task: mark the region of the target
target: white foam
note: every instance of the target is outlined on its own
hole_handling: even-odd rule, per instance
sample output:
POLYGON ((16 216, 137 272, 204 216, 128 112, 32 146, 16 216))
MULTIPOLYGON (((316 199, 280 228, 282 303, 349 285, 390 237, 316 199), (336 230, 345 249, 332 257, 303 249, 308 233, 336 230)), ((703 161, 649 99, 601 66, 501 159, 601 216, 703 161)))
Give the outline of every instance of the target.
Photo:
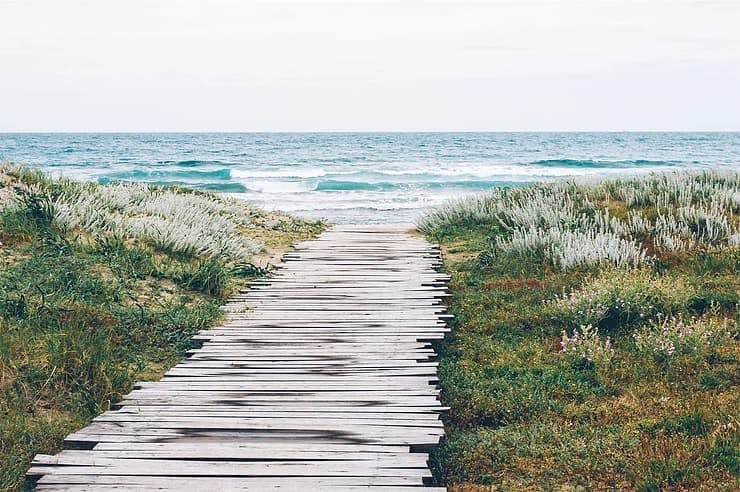
POLYGON ((231 177, 239 179, 252 178, 317 178, 325 176, 327 173, 324 169, 311 167, 307 168, 281 168, 273 170, 262 171, 258 170, 254 170, 232 169, 230 173, 231 177))
MULTIPOLYGON (((433 162, 374 162, 370 168, 365 164, 342 169, 326 169, 318 167, 287 167, 265 170, 231 169, 230 175, 252 190, 258 191, 254 179, 261 181, 272 178, 281 179, 315 179, 324 177, 342 180, 350 176, 360 178, 365 174, 365 182, 376 182, 380 176, 394 177, 394 182, 406 176, 415 182, 428 182, 480 180, 516 182, 527 182, 540 179, 549 179, 624 173, 624 169, 619 168, 559 167, 548 167, 525 164, 493 162, 433 162)), ((635 173, 642 173, 660 169, 655 167, 645 167, 630 170, 635 173)), ((312 191, 303 189, 292 192, 312 191)), ((279 193, 290 193, 285 191, 275 191, 279 193)), ((272 192, 265 188, 264 192, 272 192)))
POLYGON ((469 194, 462 190, 425 190, 421 192, 411 195, 400 193, 391 193, 380 191, 352 191, 327 194, 284 194, 277 198, 273 195, 250 192, 229 194, 234 197, 247 200, 260 206, 273 210, 277 209, 289 212, 305 212, 367 210, 389 211, 398 210, 421 210, 442 204, 450 199, 469 194))
MULTIPOLYGON (((465 162, 447 163, 413 163, 413 167, 405 169, 386 169, 368 170, 368 172, 392 176, 407 176, 424 175, 463 179, 480 179, 501 180, 519 182, 527 182, 537 178, 555 178, 610 174, 623 174, 625 170, 620 168, 580 167, 548 167, 525 164, 499 163, 491 162, 465 162)), ((659 170, 659 167, 644 167, 630 171, 646 172, 659 170)), ((397 167, 396 162, 393 167, 397 167)))
POLYGON ((619 172, 619 169, 587 168, 552 167, 529 166, 525 165, 480 163, 471 165, 467 163, 459 167, 452 167, 448 164, 441 168, 435 168, 432 173, 442 176, 463 178, 470 177, 480 179, 499 179, 509 181, 530 181, 534 178, 572 177, 593 174, 602 174, 606 172, 619 172))
POLYGON ((534 177, 564 177, 609 172, 620 173, 621 169, 557 167, 545 167, 506 163, 478 162, 415 162, 413 163, 374 163, 372 167, 363 167, 355 166, 351 169, 335 169, 327 170, 323 168, 311 167, 304 168, 296 167, 287 167, 270 170, 256 170, 232 169, 230 174, 233 179, 298 178, 309 179, 330 176, 341 176, 371 174, 393 176, 411 176, 428 175, 431 179, 435 176, 465 178, 507 178, 514 181, 528 180, 534 177), (403 165, 410 165, 406 169, 403 165))
POLYGON ((243 183, 246 188, 252 191, 260 193, 277 194, 292 194, 309 192, 315 190, 318 185, 317 181, 280 181, 259 180, 243 183))

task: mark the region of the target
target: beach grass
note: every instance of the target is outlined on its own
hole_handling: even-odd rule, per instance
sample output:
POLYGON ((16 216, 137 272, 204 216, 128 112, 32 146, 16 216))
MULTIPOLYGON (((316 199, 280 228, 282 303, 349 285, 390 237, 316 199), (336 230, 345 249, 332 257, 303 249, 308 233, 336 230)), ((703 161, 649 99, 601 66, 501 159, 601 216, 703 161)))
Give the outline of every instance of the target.
POLYGON ((419 230, 443 245, 444 267, 451 276, 453 332, 440 346, 439 374, 443 403, 451 407, 445 418, 447 436, 432 458, 436 480, 455 490, 737 490, 740 483, 740 418, 738 310, 740 294, 740 173, 686 172, 595 182, 562 182, 495 191, 449 204, 419 220, 419 230))
POLYGON ((135 381, 157 379, 193 345, 192 336, 220 320, 222 302, 251 278, 266 273, 269 262, 295 242, 316 236, 325 226, 319 222, 307 222, 279 213, 266 212, 243 202, 183 188, 164 188, 139 184, 102 185, 55 179, 22 166, 0 164, 0 483, 3 490, 22 490, 29 461, 37 453, 53 454, 59 451, 63 437, 84 425, 127 393, 135 381))

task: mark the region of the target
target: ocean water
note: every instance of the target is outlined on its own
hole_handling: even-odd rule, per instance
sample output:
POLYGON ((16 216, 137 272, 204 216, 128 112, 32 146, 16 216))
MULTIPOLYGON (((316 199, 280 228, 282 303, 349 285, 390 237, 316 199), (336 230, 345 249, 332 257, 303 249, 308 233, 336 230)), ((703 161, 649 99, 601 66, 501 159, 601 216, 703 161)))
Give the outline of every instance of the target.
POLYGON ((75 179, 89 179, 104 183, 114 181, 144 181, 150 183, 184 185, 231 195, 271 209, 277 209, 312 218, 324 218, 335 223, 410 223, 426 210, 452 198, 485 191, 495 186, 514 186, 529 182, 586 176, 596 177, 625 176, 687 168, 740 169, 740 133, 263 133, 91 134, 0 134, 0 161, 14 161, 75 179))

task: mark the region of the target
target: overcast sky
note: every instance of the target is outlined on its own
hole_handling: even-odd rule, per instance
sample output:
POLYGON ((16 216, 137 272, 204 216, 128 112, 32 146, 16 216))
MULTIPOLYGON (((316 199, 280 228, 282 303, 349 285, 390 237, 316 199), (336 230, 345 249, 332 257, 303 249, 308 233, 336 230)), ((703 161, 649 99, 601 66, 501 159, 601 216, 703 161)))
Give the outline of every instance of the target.
POLYGON ((337 0, 333 1, 231 0, 0 0, 0 131, 138 131, 469 130, 740 130, 740 0, 558 0, 446 0, 337 0))

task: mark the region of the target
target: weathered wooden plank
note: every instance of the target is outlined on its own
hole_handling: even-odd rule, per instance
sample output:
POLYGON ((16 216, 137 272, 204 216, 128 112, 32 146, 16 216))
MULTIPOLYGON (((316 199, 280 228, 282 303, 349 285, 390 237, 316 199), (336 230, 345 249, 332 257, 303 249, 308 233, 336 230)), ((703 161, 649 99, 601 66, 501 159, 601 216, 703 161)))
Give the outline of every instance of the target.
MULTIPOLYGON (((68 436, 64 441, 65 446, 72 449, 87 449, 104 442, 145 442, 156 443, 172 441, 195 443, 241 440, 275 440, 276 431, 272 430, 254 431, 219 431, 181 432, 160 430, 162 431, 149 433, 143 432, 134 434, 117 432, 113 433, 75 433, 68 436)), ((344 442, 350 444, 368 444, 381 445, 392 444, 400 446, 408 446, 430 448, 437 445, 441 436, 437 433, 392 434, 384 433, 374 433, 345 435, 338 433, 316 432, 310 435, 309 431, 299 432, 289 432, 282 430, 278 432, 285 448, 297 442, 311 443, 317 445, 327 442, 344 442)))
MULTIPOLYGON (((282 351, 262 351, 247 355, 237 350, 192 350, 187 352, 192 360, 208 359, 213 360, 217 359, 230 361, 249 360, 268 360, 277 361, 281 360, 290 361, 312 361, 321 362, 325 363, 336 362, 345 363, 352 360, 358 354, 350 352, 334 352, 323 357, 312 356, 308 354, 302 355, 288 355, 290 352, 282 351)), ((428 350, 426 351, 415 351, 412 353, 404 353, 388 354, 388 357, 383 357, 383 353, 379 352, 363 354, 361 358, 357 357, 357 360, 373 361, 390 360, 396 361, 409 360, 418 360, 430 357, 435 355, 433 351, 428 350)))
POLYGON ((294 360, 282 361, 278 365, 274 359, 266 361, 257 359, 241 361, 234 359, 229 359, 221 361, 214 361, 202 359, 191 359, 168 371, 168 375, 191 372, 195 370, 214 370, 214 376, 221 372, 229 374, 272 374, 276 375, 287 374, 311 374, 322 375, 326 374, 335 376, 356 374, 360 375, 369 374, 374 374, 379 377, 403 374, 408 375, 418 374, 420 375, 435 374, 438 363, 433 361, 429 362, 420 362, 404 360, 378 360, 374 363, 366 362, 361 365, 353 365, 351 360, 328 362, 309 360, 294 360))
MULTIPOLYGON (((333 442, 307 443, 300 441, 291 444, 289 450, 283 441, 251 441, 217 440, 197 443, 179 441, 159 442, 107 442, 98 444, 94 450, 109 451, 121 450, 126 451, 188 450, 201 449, 208 453, 211 449, 215 452, 226 449, 230 452, 244 452, 263 453, 267 456, 277 457, 286 452, 305 453, 313 453, 317 452, 339 454, 352 453, 376 455, 381 454, 410 454, 409 446, 402 445, 381 445, 333 442)), ((413 455, 428 456, 423 453, 413 453, 413 455)))
POLYGON ((132 406, 149 404, 184 405, 212 405, 250 407, 257 407, 274 406, 278 403, 288 406, 316 407, 323 406, 331 407, 342 406, 357 406, 375 409, 389 407, 420 408, 426 407, 432 411, 440 406, 437 397, 421 397, 401 399, 399 398, 371 399, 367 396, 363 399, 351 399, 347 398, 335 399, 326 399, 312 398, 296 399, 294 395, 288 395, 271 399, 257 398, 258 397, 247 398, 235 396, 213 395, 185 395, 173 396, 169 395, 134 397, 127 396, 118 404, 132 406))
MULTIPOLYGON (((265 483, 265 479, 244 479, 240 478, 231 484, 219 481, 217 485, 211 482, 212 477, 188 479, 187 483, 176 484, 168 477, 163 477, 157 482, 148 482, 145 490, 187 490, 191 492, 211 492, 216 489, 221 492, 242 491, 252 491, 259 492, 266 491, 295 492, 303 492, 310 490, 354 492, 409 492, 434 491, 444 491, 447 489, 434 487, 424 488, 409 486, 340 485, 329 484, 320 480, 309 480, 302 478, 295 478, 288 482, 276 484, 272 481, 265 483)), ((50 492, 54 491, 73 492, 91 492, 113 490, 117 492, 142 492, 142 485, 129 485, 124 485, 84 485, 54 484, 37 486, 36 490, 50 492)))
MULTIPOLYGON (((286 391, 296 391, 300 390, 311 391, 384 391, 389 390, 408 391, 409 383, 403 380, 399 381, 395 380, 391 381, 381 380, 373 382, 367 381, 337 381, 333 380, 319 381, 308 381, 304 380, 292 381, 256 381, 252 378, 241 378, 237 380, 221 377, 217 383, 213 382, 211 377, 207 379, 199 378, 165 378, 159 381, 138 383, 135 389, 150 389, 156 391, 163 389, 179 388, 186 386, 189 391, 211 388, 218 391, 225 389, 240 389, 252 391, 256 390, 273 389, 279 387, 286 391)), ((427 390, 426 386, 432 386, 425 382, 421 382, 418 386, 419 390, 427 390)))
POLYGON ((168 418, 202 418, 205 412, 209 418, 236 419, 278 419, 291 418, 337 420, 355 420, 360 422, 388 420, 399 421, 419 421, 435 423, 439 422, 438 414, 426 413, 398 412, 394 413, 386 412, 344 412, 337 408, 335 412, 327 411, 314 411, 290 410, 283 408, 277 411, 268 412, 255 410, 249 411, 208 409, 202 406, 195 410, 179 410, 177 406, 152 410, 145 406, 134 409, 130 405, 114 412, 110 412, 98 417, 95 421, 112 421, 129 419, 157 417, 168 418))
POLYGON ((254 374, 223 371, 216 373, 206 370, 193 370, 185 373, 174 373, 170 372, 160 381, 173 383, 178 382, 183 384, 190 383, 201 383, 212 380, 214 376, 218 376, 220 381, 229 382, 253 382, 261 384, 282 385, 291 383, 296 384, 296 380, 300 380, 298 384, 304 383, 309 384, 341 384, 345 387, 374 384, 391 384, 395 385, 410 384, 421 386, 432 384, 429 376, 423 376, 389 377, 375 372, 337 375, 333 374, 301 374, 299 378, 296 378, 296 373, 285 375, 267 375, 261 376, 254 374))
MULTIPOLYGON (((303 336, 297 333, 292 335, 282 333, 264 334, 261 336, 248 333, 240 334, 229 334, 222 333, 218 334, 203 335, 201 334, 192 337, 197 340, 208 340, 221 343, 236 343, 253 345, 264 344, 283 344, 291 346, 302 345, 309 345, 313 343, 338 343, 336 336, 328 332, 324 337, 317 333, 310 336, 303 336)), ((417 335, 409 336, 401 336, 393 334, 384 333, 372 335, 356 333, 354 334, 347 334, 343 337, 348 343, 355 344, 366 344, 378 343, 380 338, 384 343, 401 344, 410 344, 419 342, 417 335)))
POLYGON ((418 322, 409 323, 391 322, 359 321, 350 320, 342 322, 338 320, 332 327, 326 321, 307 323, 302 326, 298 322, 290 320, 267 322, 235 320, 214 329, 203 331, 207 333, 222 333, 269 334, 276 331, 283 333, 287 330, 295 331, 299 334, 314 333, 334 333, 338 335, 363 333, 369 335, 385 334, 394 335, 402 334, 409 335, 417 333, 441 333, 449 330, 446 326, 436 323, 427 324, 418 322))
MULTIPOLYGON (((341 485, 328 484, 321 480, 309 480, 302 478, 295 478, 289 482, 276 484, 272 481, 265 483, 265 479, 238 479, 230 485, 220 480, 217 485, 211 483, 212 477, 202 478, 191 478, 186 482, 178 485, 167 476, 158 482, 148 482, 145 490, 187 490, 191 492, 211 492, 216 489, 221 492, 244 491, 260 492, 265 491, 296 492, 303 492, 309 490, 353 492, 408 492, 433 491, 443 491, 447 489, 430 487, 422 489, 418 487, 409 486, 341 485)), ((50 492, 54 491, 73 492, 91 492, 113 490, 117 492, 141 492, 143 486, 139 485, 72 485, 65 484, 59 485, 52 484, 48 485, 44 484, 36 488, 36 490, 50 492)))
POLYGON ((65 450, 54 456, 46 457, 41 456, 36 459, 36 464, 61 464, 59 459, 66 459, 77 464, 94 464, 98 459, 119 460, 157 459, 178 460, 214 460, 236 462, 260 462, 309 463, 313 461, 320 461, 326 463, 366 462, 370 461, 391 467, 427 468, 428 455, 421 453, 397 452, 378 453, 364 452, 316 451, 312 450, 296 451, 276 448, 256 450, 244 447, 190 445, 188 446, 176 446, 146 450, 136 448, 123 450, 105 450, 98 448, 89 451, 65 450))
POLYGON ((243 401, 248 403, 259 402, 273 402, 278 401, 287 402, 356 402, 369 405, 386 402, 396 404, 415 403, 417 406, 424 403, 431 404, 437 399, 434 393, 416 389, 391 392, 387 391, 376 394, 370 394, 364 391, 335 391, 315 392, 307 391, 303 392, 290 390, 282 391, 277 390, 264 392, 234 389, 230 390, 223 389, 211 391, 179 389, 181 390, 135 390, 130 393, 127 398, 133 400, 184 399, 193 400, 214 399, 226 401, 243 401))
MULTIPOLYGON (((392 418, 396 415, 402 416, 407 415, 427 415, 431 418, 438 418, 438 412, 446 411, 449 407, 427 406, 406 406, 402 407, 396 406, 379 407, 349 406, 323 406, 319 405, 315 406, 308 405, 292 406, 285 405, 235 406, 222 405, 216 409, 213 405, 203 404, 191 404, 183 403, 179 405, 144 404, 140 405, 121 405, 117 411, 124 412, 141 413, 162 411, 183 412, 208 412, 216 415, 220 412, 231 414, 255 414, 278 415, 284 413, 312 413, 324 415, 330 417, 340 414, 347 418, 362 418, 366 414, 374 415, 380 413, 387 418, 392 418)), ((259 443, 250 443, 254 445, 259 443)))
MULTIPOLYGON (((327 463, 316 461, 308 463, 280 462, 228 462, 199 460, 195 466, 192 462, 175 460, 137 459, 118 460, 101 458, 91 461, 71 459, 58 455, 53 462, 33 464, 27 474, 31 476, 39 476, 51 472, 58 475, 128 475, 151 476, 219 476, 258 477, 290 476, 305 477, 315 476, 322 477, 363 476, 370 471, 366 464, 353 462, 333 462, 327 463)), ((424 477, 431 476, 427 467, 411 468, 384 466, 382 462, 370 468, 375 476, 408 477, 424 477)))
POLYGON ((221 428, 225 426, 236 429, 241 428, 268 428, 313 429, 339 429, 371 426, 429 428, 442 428, 442 422, 438 420, 369 418, 361 419, 336 419, 329 416, 311 418, 303 416, 283 416, 253 417, 249 416, 231 417, 227 416, 199 415, 176 416, 172 415, 148 415, 114 412, 109 412, 94 419, 93 423, 114 422, 126 422, 140 426, 151 426, 155 424, 160 427, 173 428, 178 428, 186 426, 196 426, 200 428, 221 428))
POLYGON ((103 475, 98 476, 68 474, 56 476, 48 475, 40 480, 37 490, 100 490, 100 487, 117 487, 124 486, 126 491, 133 490, 183 490, 203 492, 241 490, 259 491, 264 490, 277 490, 295 492, 303 492, 307 490, 341 490, 349 492, 356 490, 369 490, 402 492, 409 491, 430 491, 435 492, 444 491, 444 488, 433 488, 419 489, 420 483, 417 478, 399 477, 322 477, 259 478, 239 477, 230 478, 220 477, 182 477, 168 476, 154 477, 103 475), (71 488, 88 484, 90 489, 71 488), (55 484, 61 488, 51 488, 55 484))

